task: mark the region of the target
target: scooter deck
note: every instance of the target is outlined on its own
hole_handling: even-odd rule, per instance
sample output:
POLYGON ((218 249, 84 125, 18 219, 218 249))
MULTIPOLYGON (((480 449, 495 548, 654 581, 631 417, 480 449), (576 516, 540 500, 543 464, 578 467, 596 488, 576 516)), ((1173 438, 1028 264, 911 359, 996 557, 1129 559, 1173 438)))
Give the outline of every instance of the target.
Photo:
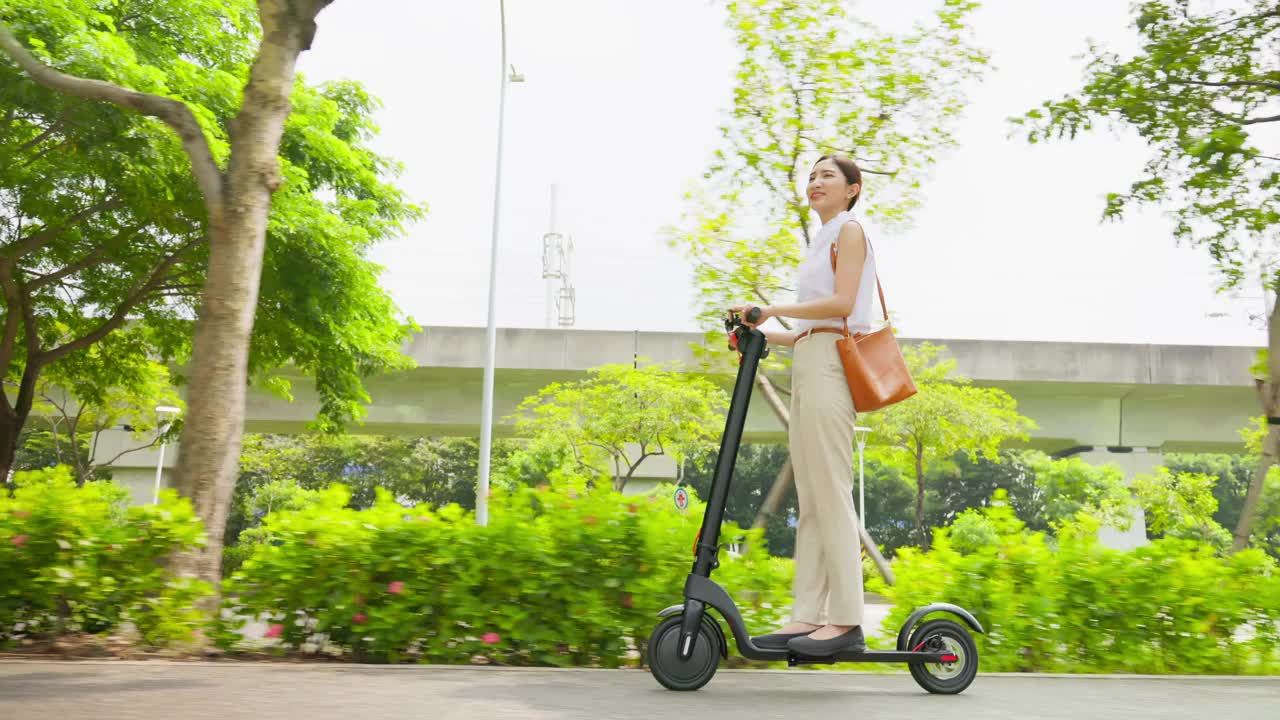
POLYGON ((918 662, 933 663, 943 663, 954 662, 958 659, 953 654, 945 652, 917 652, 893 650, 876 650, 870 649, 860 652, 839 652, 832 656, 807 656, 784 650, 761 649, 753 647, 747 648, 740 644, 739 652, 748 659, 764 661, 786 661, 790 666, 814 664, 859 663, 914 663, 918 662))
MULTIPOLYGON (((684 593, 687 602, 704 603, 703 607, 715 608, 727 622, 734 637, 740 654, 749 659, 765 661, 786 661, 789 665, 878 662, 893 663, 954 663, 958 658, 949 652, 868 649, 860 652, 839 652, 831 656, 803 656, 788 650, 759 648, 753 644, 737 606, 724 589, 708 578, 691 573, 687 578, 684 593)), ((905 633, 918 617, 929 611, 955 608, 975 630, 982 632, 980 627, 964 610, 948 605, 938 604, 918 610, 908 621, 899 640, 899 647, 905 647, 905 633)), ((663 615, 684 611, 685 605, 676 605, 663 610, 663 615)))
MULTIPOLYGON (((813 657, 797 655, 793 653, 779 651, 779 654, 784 656, 789 665, 851 663, 868 663, 872 662, 893 663, 913 663, 917 662, 936 663, 945 663, 956 662, 958 658, 952 653, 899 651, 895 650, 867 650, 862 652, 846 652, 827 657, 813 657)), ((756 650, 762 653, 771 652, 756 650)))

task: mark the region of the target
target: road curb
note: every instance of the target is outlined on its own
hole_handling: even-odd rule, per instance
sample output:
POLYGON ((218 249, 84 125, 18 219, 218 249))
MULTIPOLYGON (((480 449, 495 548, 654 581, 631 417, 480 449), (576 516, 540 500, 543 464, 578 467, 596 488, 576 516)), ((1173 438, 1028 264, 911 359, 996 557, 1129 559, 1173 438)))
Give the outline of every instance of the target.
MULTIPOLYGON (((41 665, 127 667, 153 666, 243 669, 248 668, 267 670, 325 670, 395 672, 461 672, 543 674, 648 674, 646 669, 571 668, 430 664, 388 664, 321 662, 285 662, 241 660, 193 661, 162 659, 138 660, 20 658, 0 657, 0 666, 41 665)), ((1280 682, 1280 675, 1256 675, 1100 674, 980 672, 979 676, 986 678, 1015 678, 1061 680, 1154 680, 1178 682, 1189 681, 1211 681, 1280 682)), ((760 669, 727 668, 718 670, 717 674, 804 674, 813 676, 848 675, 906 675, 904 671, 760 669)))

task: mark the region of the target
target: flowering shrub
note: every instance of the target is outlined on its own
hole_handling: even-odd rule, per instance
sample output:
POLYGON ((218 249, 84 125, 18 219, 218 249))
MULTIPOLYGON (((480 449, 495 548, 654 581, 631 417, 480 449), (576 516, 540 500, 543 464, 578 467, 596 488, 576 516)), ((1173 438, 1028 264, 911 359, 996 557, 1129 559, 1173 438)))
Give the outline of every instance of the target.
POLYGON ((127 507, 127 490, 111 482, 90 482, 78 488, 68 468, 63 467, 15 474, 15 496, 0 495, 0 643, 10 643, 17 637, 50 636, 73 632, 100 633, 114 631, 126 622, 135 627, 146 642, 158 645, 190 639, 204 620, 191 608, 196 600, 209 594, 207 584, 169 578, 160 561, 175 550, 194 547, 204 541, 203 530, 188 501, 167 490, 159 505, 127 507))
MULTIPOLYGON (((693 545, 703 510, 695 499, 683 514, 664 497, 628 497, 607 489, 521 487, 492 494, 489 525, 481 527, 459 507, 405 509, 381 493, 374 507, 359 511, 347 508, 348 490, 332 485, 313 506, 269 515, 262 528, 270 540, 257 545, 225 586, 230 615, 264 619, 268 635, 290 650, 326 647, 363 661, 465 663, 480 656, 502 664, 615 667, 635 660, 664 606, 681 602, 683 581, 691 566, 693 545)), ((746 555, 734 558, 724 549, 715 578, 732 589, 751 628, 771 627, 789 604, 790 562, 768 557, 758 535, 725 526, 724 543, 741 535, 751 538, 746 555)), ((237 645, 233 622, 218 634, 225 645, 237 645)))

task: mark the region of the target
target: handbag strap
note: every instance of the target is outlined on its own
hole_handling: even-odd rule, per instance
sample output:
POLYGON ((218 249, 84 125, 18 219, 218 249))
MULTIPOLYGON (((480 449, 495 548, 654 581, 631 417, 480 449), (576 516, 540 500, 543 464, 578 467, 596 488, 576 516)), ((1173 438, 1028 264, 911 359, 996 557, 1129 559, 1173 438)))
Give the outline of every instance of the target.
MULTIPOLYGON (((877 289, 885 321, 888 322, 889 318, 886 305, 883 290, 878 275, 878 270, 876 276, 877 289)), ((838 237, 832 240, 830 247, 830 257, 833 274, 836 270, 837 260, 837 252, 838 237)), ((847 335, 848 322, 846 318, 844 322, 847 335)), ((867 238, 868 247, 870 247, 870 242, 867 238)))

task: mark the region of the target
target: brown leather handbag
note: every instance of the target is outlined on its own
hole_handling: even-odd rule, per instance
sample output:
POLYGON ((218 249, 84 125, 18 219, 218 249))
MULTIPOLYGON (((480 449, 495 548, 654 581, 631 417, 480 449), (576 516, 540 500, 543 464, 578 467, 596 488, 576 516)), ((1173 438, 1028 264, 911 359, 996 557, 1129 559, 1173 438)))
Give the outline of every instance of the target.
MULTIPOLYGON (((916 394, 917 390, 906 364, 889 319, 883 291, 877 273, 876 282, 885 321, 884 327, 869 333, 850 335, 846 318, 843 335, 836 342, 856 412, 869 412, 887 407, 902 401, 916 394)), ((833 274, 836 268, 836 242, 832 241, 830 255, 833 274)))

